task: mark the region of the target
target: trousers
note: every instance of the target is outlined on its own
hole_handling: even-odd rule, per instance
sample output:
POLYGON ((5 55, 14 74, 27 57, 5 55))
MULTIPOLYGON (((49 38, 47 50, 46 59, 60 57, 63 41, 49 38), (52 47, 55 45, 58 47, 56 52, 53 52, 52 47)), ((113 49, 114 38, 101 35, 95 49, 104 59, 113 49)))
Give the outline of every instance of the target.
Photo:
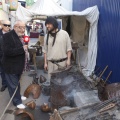
POLYGON ((0 72, 2 80, 2 86, 7 86, 5 75, 4 69, 3 68, 1 64, 0 68, 0 72))
POLYGON ((16 106, 22 103, 20 92, 20 80, 21 74, 6 74, 5 72, 6 82, 7 80, 7 85, 10 96, 11 98, 13 94, 17 86, 18 86, 18 88, 14 97, 13 98, 12 102, 14 103, 12 104, 16 106))

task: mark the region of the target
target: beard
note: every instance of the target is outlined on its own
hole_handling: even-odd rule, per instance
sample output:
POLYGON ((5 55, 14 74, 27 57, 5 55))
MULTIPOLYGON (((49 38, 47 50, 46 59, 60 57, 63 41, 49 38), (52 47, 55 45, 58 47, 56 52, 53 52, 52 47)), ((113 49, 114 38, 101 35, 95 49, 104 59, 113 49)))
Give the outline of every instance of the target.
POLYGON ((47 32, 51 34, 55 29, 56 28, 53 28, 47 32))

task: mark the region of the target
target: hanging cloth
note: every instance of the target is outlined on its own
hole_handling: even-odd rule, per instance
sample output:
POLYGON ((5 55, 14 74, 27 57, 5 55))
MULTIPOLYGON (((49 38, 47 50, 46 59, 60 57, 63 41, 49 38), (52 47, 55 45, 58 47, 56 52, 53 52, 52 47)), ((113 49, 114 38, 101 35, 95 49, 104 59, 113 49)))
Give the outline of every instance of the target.
POLYGON ((54 39, 53 40, 52 47, 54 44, 56 39, 56 35, 59 31, 58 29, 58 31, 54 33, 48 32, 47 36, 47 40, 46 44, 48 45, 49 34, 51 34, 51 35, 54 39))

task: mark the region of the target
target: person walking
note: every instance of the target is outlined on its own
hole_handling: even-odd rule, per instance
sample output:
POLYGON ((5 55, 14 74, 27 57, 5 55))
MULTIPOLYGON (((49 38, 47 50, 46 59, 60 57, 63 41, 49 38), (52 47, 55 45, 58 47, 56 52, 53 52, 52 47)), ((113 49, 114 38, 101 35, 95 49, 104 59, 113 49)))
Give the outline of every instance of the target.
POLYGON ((4 71, 3 67, 1 63, 2 58, 3 54, 1 47, 2 47, 3 34, 4 34, 10 31, 10 25, 11 27, 10 22, 11 21, 6 20, 2 20, 1 23, 0 36, 0 69, 2 82, 2 86, 0 90, 2 93, 7 87, 7 85, 4 71))
POLYGON ((59 68, 58 67, 58 66, 53 63, 55 62, 64 67, 67 66, 69 66, 71 63, 71 54, 72 50, 70 38, 68 34, 65 30, 60 29, 59 31, 58 27, 58 23, 57 21, 53 16, 52 18, 51 16, 47 18, 45 22, 45 26, 46 26, 48 32, 46 36, 45 34, 44 45, 43 51, 44 55, 44 69, 47 70, 48 70, 48 80, 50 83, 50 77, 51 77, 50 73, 59 68))
POLYGON ((21 98, 20 89, 20 79, 24 68, 25 62, 25 51, 27 51, 28 45, 23 45, 22 36, 24 35, 25 31, 25 23, 21 21, 16 21, 13 27, 13 30, 3 35, 3 53, 4 53, 2 61, 3 66, 5 71, 5 75, 7 83, 8 90, 11 98, 16 88, 17 87, 18 87, 15 95, 13 98, 12 102, 14 103, 12 104, 18 107, 16 108, 23 109, 25 108, 25 105, 22 104, 22 99, 26 99, 23 95, 21 98))

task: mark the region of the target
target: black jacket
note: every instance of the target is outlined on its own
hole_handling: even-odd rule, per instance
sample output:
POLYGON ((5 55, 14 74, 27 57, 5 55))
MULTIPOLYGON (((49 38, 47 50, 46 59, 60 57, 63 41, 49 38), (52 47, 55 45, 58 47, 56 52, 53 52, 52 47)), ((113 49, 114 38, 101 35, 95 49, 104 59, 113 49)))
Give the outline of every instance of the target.
POLYGON ((9 74, 21 74, 24 68, 25 60, 25 52, 23 48, 23 45, 18 36, 14 30, 13 30, 9 32, 4 34, 3 37, 3 55, 2 62, 5 72, 9 74))
POLYGON ((1 64, 2 54, 3 56, 2 47, 1 49, 2 45, 3 35, 2 30, 0 30, 0 66, 1 64))

